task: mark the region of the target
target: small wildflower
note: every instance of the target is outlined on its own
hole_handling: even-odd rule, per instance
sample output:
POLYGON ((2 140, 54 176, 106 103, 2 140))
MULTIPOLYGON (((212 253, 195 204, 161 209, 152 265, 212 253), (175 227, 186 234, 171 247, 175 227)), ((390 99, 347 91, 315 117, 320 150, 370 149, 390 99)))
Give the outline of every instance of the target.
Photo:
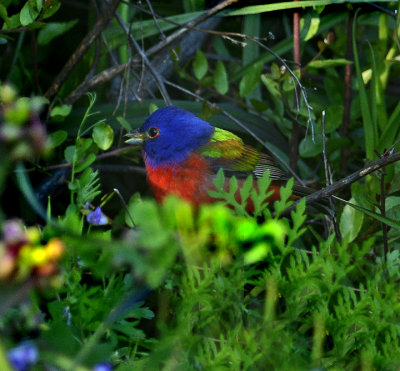
POLYGON ((64 251, 65 246, 62 240, 58 238, 51 238, 45 247, 48 258, 51 259, 55 260, 59 259, 62 255, 64 251))
POLYGON ((3 239, 0 243, 0 280, 14 279, 20 281, 32 274, 39 277, 47 277, 55 274, 58 270, 58 261, 62 256, 65 249, 64 242, 59 238, 52 238, 45 244, 41 244, 41 230, 37 227, 33 227, 25 228, 21 220, 9 220, 4 223, 3 228, 3 239))
POLYGON ((31 263, 36 266, 40 266, 44 264, 48 261, 48 256, 47 256, 45 248, 41 246, 37 246, 39 247, 34 247, 31 251, 30 257, 31 259, 31 263))
POLYGON ((6 245, 14 245, 25 241, 26 239, 23 224, 20 220, 15 219, 11 219, 6 221, 3 226, 3 240, 6 245))
POLYGON ((110 363, 108 362, 102 362, 97 364, 93 367, 93 371, 112 371, 112 367, 110 363))
POLYGON ((93 225, 104 225, 108 224, 108 220, 106 216, 103 213, 99 205, 95 210, 89 213, 86 217, 87 222, 93 225))
POLYGON ((8 359, 11 364, 15 370, 20 371, 25 371, 29 369, 29 367, 37 362, 39 358, 39 351, 37 347, 32 341, 27 341, 22 343, 18 346, 11 349, 8 353, 8 359))
POLYGON ((16 257, 7 251, 5 251, 4 246, 3 246, 0 241, 0 280, 2 280, 6 279, 11 276, 11 275, 14 271, 16 268, 16 257))

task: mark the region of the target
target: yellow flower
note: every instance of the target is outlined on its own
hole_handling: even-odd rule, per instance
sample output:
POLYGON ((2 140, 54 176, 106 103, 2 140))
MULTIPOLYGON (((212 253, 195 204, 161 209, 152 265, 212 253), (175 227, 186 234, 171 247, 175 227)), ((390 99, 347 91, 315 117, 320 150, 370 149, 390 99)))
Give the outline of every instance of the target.
POLYGON ((53 238, 51 239, 50 239, 45 247, 48 258, 48 259, 53 260, 58 260, 63 254, 65 246, 62 240, 58 238, 53 238))
POLYGON ((37 246, 39 247, 34 247, 31 252, 31 259, 32 265, 37 266, 43 265, 49 261, 47 252, 45 248, 41 246, 37 246))

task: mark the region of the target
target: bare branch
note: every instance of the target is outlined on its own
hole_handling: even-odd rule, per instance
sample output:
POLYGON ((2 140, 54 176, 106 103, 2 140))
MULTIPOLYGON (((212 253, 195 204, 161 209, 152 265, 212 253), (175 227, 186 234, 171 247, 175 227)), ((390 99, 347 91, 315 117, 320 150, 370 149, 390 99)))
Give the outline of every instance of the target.
MULTIPOLYGON (((147 59, 156 54, 167 46, 176 41, 186 33, 191 30, 198 24, 203 22, 225 8, 236 2, 241 0, 226 0, 210 9, 205 13, 184 25, 179 25, 181 28, 145 52, 147 59)), ((71 104, 75 102, 88 92, 98 85, 109 81, 124 71, 128 67, 128 62, 120 65, 111 67, 103 71, 89 80, 82 83, 65 99, 65 103, 71 104)), ((131 63, 134 65, 138 63, 143 59, 139 56, 132 59, 131 63)), ((130 3, 123 1, 125 4, 132 5, 130 3)))
POLYGON ((80 44, 71 56, 60 72, 55 79, 50 87, 45 94, 45 97, 50 98, 57 94, 58 90, 64 82, 80 60, 90 47, 94 41, 107 25, 114 15, 116 9, 120 2, 120 0, 112 0, 107 6, 104 10, 103 15, 96 23, 94 27, 89 31, 80 44))
POLYGON ((120 15, 116 11, 116 17, 118 22, 123 29, 126 34, 131 45, 139 54, 149 69, 157 83, 161 94, 163 97, 168 106, 172 104, 170 98, 166 89, 162 78, 158 72, 154 67, 141 48, 134 38, 132 34, 124 22, 120 15))
MULTIPOLYGON (((328 197, 332 195, 339 190, 378 170, 390 164, 400 160, 400 151, 389 155, 369 164, 361 169, 338 181, 328 186, 305 197, 307 203, 309 204, 328 197)), ((297 204, 301 200, 297 201, 284 211, 287 213, 295 209, 297 204)))

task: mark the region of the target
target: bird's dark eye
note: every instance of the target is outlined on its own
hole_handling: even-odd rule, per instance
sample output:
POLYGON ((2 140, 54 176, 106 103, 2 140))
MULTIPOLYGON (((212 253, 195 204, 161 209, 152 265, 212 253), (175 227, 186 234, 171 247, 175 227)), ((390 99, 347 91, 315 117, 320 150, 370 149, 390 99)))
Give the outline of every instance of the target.
POLYGON ((149 129, 148 129, 147 133, 150 139, 155 139, 160 133, 159 129, 157 127, 153 127, 149 129))

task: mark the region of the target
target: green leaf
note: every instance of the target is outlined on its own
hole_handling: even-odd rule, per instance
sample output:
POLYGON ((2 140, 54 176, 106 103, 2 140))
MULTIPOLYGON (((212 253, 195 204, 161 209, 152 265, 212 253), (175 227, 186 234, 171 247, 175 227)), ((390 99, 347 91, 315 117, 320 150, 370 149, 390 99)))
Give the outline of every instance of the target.
POLYGON ((259 83, 261 73, 263 66, 263 62, 259 62, 254 64, 253 65, 248 72, 244 75, 239 84, 239 91, 240 97, 245 97, 251 93, 256 87, 259 83))
POLYGON ((61 6, 61 2, 58 0, 48 0, 50 1, 46 1, 44 5, 42 15, 43 19, 49 18, 50 17, 56 13, 61 6))
POLYGON ((322 153, 322 138, 321 134, 317 134, 315 135, 315 139, 314 143, 310 135, 307 136, 300 142, 299 149, 300 156, 306 158, 314 157, 321 153, 322 153))
POLYGON ((229 194, 234 196, 238 188, 238 184, 237 179, 235 176, 232 176, 229 181, 229 194))
POLYGON ((366 3, 368 0, 306 0, 302 1, 297 1, 275 2, 271 4, 263 5, 250 5, 239 9, 231 10, 224 13, 228 16, 233 16, 253 14, 257 14, 267 12, 271 12, 279 10, 285 10, 298 8, 313 7, 313 8, 320 7, 326 5, 336 4, 353 3, 366 3))
POLYGON ((62 130, 58 130, 58 131, 52 133, 50 136, 51 143, 53 148, 55 148, 61 145, 66 139, 68 135, 66 131, 62 130))
POLYGON ((65 33, 73 27, 74 27, 78 20, 71 20, 73 21, 65 22, 54 22, 46 24, 39 32, 38 35, 38 44, 41 45, 46 45, 50 43, 53 39, 65 33))
POLYGON ((386 210, 389 210, 400 205, 400 197, 398 196, 390 196, 386 198, 385 203, 386 210))
POLYGON ((96 160, 96 156, 94 153, 90 153, 83 162, 79 163, 75 168, 75 172, 80 172, 87 168, 89 166, 96 160))
POLYGON ((64 152, 64 156, 67 162, 69 163, 73 163, 76 150, 76 146, 75 145, 71 145, 66 148, 64 152))
POLYGON ((398 102, 390 117, 382 134, 380 138, 378 149, 382 151, 391 147, 394 143, 396 137, 398 133, 399 129, 398 121, 400 116, 400 102, 398 102))
MULTIPOLYGON (((153 19, 146 20, 133 22, 130 28, 131 33, 135 39, 144 39, 155 35, 159 35, 159 31, 153 19)), ((157 22, 162 31, 167 31, 180 26, 173 23, 184 24, 205 13, 202 11, 198 12, 184 13, 168 17, 164 20, 159 18, 157 22)), ((119 26, 115 26, 106 29, 104 32, 108 41, 112 49, 126 43, 126 36, 123 30, 119 26)), ((175 48, 179 50, 179 46, 175 48)))
MULTIPOLYGON (((348 239, 348 242, 352 242, 358 235, 361 229, 363 222, 364 214, 353 207, 349 205, 345 205, 341 216, 339 225, 341 233, 343 237, 348 239)), ((356 205, 356 202, 354 198, 351 198, 350 201, 353 205, 356 205)))
POLYGON ((68 105, 64 104, 64 105, 54 107, 51 111, 50 113, 50 117, 55 117, 59 116, 61 117, 65 117, 69 115, 72 109, 72 105, 68 105))
POLYGON ((103 150, 106 150, 110 148, 113 142, 114 136, 114 132, 112 128, 108 125, 102 122, 95 126, 93 130, 93 132, 92 136, 94 141, 99 148, 103 150))
POLYGON ((240 189, 240 195, 242 204, 244 203, 247 204, 247 202, 245 203, 245 202, 248 198, 250 194, 250 191, 253 185, 253 176, 251 175, 246 178, 246 179, 243 183, 240 189))
POLYGON ((11 27, 11 24, 10 20, 8 16, 7 9, 4 5, 0 4, 0 17, 4 20, 8 27, 11 27))
POLYGON ((119 115, 116 119, 125 130, 130 131, 132 130, 132 128, 130 124, 124 117, 120 116, 119 115))
POLYGON ((343 105, 331 105, 326 109, 325 128, 325 132, 326 134, 330 133, 334 131, 341 126, 343 118, 343 115, 344 109, 343 105))
POLYGON ((309 62, 306 67, 315 68, 327 68, 332 67, 341 66, 349 64, 353 64, 353 62, 345 59, 343 58, 336 58, 338 59, 334 59, 320 60, 320 59, 309 62))
POLYGON ((224 173, 222 168, 220 168, 217 173, 216 177, 215 177, 213 182, 215 186, 218 191, 222 190, 225 182, 225 178, 224 173))
POLYGON ((382 215, 370 210, 355 204, 349 202, 336 196, 334 197, 347 205, 348 205, 377 220, 385 224, 398 230, 400 230, 400 222, 383 216, 382 215))
POLYGON ((303 18, 301 20, 301 37, 304 38, 304 42, 309 40, 318 33, 320 22, 320 18, 317 12, 313 11, 309 12, 307 12, 303 18))
POLYGON ((228 80, 226 70, 223 62, 218 60, 214 74, 214 85, 216 90, 221 94, 225 94, 228 90, 228 80))
POLYGON ((47 216, 47 215, 45 210, 41 204, 38 200, 34 191, 26 169, 22 162, 17 164, 16 169, 16 177, 18 186, 25 198, 28 203, 37 214, 41 216, 45 221, 47 216))
POLYGON ((149 105, 149 114, 151 114, 160 108, 156 105, 157 104, 151 103, 149 105))
POLYGON ((204 54, 201 50, 197 50, 194 61, 193 62, 193 67, 194 73, 197 79, 200 80, 204 77, 207 72, 208 68, 208 62, 204 54))
POLYGON ((32 1, 28 0, 25 4, 21 10, 20 15, 20 19, 21 25, 26 26, 34 22, 38 15, 39 15, 39 11, 34 6, 33 8, 32 1))

